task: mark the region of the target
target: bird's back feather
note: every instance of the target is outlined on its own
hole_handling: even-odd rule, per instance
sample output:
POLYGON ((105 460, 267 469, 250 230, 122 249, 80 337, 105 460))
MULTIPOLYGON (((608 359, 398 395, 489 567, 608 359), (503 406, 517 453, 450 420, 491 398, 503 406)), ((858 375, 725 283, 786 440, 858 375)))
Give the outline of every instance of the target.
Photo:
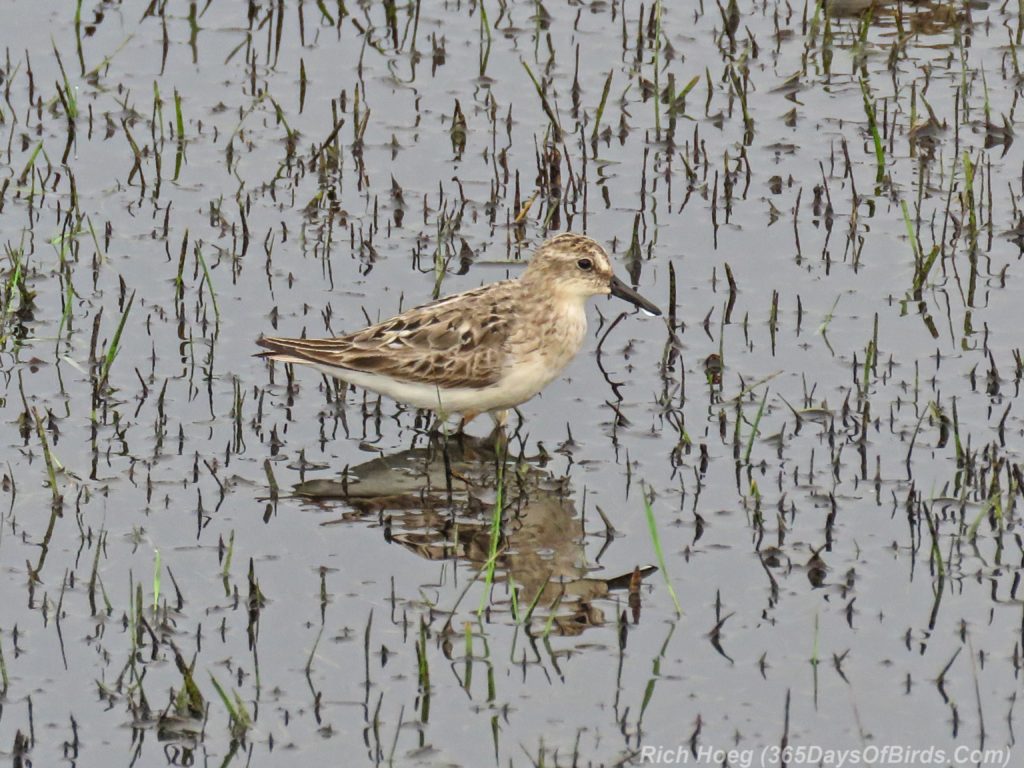
POLYGON ((442 387, 486 387, 498 381, 506 364, 513 319, 517 316, 518 281, 505 281, 455 295, 406 311, 393 318, 346 335, 325 339, 262 337, 256 342, 266 350, 262 356, 283 362, 315 365, 319 368, 337 369, 339 378, 344 378, 344 370, 383 375, 400 381, 435 384, 442 387))

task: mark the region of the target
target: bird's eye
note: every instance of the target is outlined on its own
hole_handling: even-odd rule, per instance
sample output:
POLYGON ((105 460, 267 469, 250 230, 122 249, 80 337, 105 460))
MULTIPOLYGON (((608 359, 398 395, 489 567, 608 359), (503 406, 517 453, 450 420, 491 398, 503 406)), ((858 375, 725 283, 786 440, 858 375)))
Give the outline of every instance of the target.
POLYGON ((585 271, 589 271, 593 268, 593 263, 591 259, 587 258, 582 258, 578 260, 577 265, 581 270, 585 271))

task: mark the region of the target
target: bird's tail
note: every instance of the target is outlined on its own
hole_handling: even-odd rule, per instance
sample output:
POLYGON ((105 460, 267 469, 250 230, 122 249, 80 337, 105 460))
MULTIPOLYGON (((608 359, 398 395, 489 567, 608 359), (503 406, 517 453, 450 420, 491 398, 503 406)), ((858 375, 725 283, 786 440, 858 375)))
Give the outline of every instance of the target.
POLYGON ((296 353, 298 343, 304 340, 298 339, 260 336, 256 341, 258 346, 263 347, 265 351, 257 352, 254 356, 279 362, 291 364, 307 364, 312 362, 296 353))

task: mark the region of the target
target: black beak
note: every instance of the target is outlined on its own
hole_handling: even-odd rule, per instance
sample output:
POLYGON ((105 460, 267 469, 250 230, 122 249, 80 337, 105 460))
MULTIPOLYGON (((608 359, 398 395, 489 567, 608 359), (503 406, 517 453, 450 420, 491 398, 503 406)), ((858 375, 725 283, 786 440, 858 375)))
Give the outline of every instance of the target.
POLYGON ((610 293, 611 295, 625 300, 633 304, 651 315, 660 316, 662 313, 660 309, 650 301, 646 299, 616 276, 613 275, 610 282, 610 293))

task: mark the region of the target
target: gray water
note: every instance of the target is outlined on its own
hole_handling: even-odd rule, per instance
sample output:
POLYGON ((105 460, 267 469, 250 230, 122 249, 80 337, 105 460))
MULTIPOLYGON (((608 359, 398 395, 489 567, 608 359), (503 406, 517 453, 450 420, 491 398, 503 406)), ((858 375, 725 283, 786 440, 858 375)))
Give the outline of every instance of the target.
POLYGON ((780 749, 937 749, 936 765, 1015 765, 1021 645, 1021 328, 1022 156, 1014 135, 1021 17, 1012 4, 888 3, 866 18, 845 2, 824 9, 779 3, 665 3, 659 23, 649 2, 478 3, 84 4, 7 3, 3 19, 0 310, 0 601, 0 752, 15 764, 604 765, 673 758, 701 764, 836 764, 828 755, 780 749), (474 440, 449 443, 450 475, 427 419, 384 399, 252 357, 259 333, 331 335, 431 299, 511 275, 548 234, 569 229, 593 235, 666 317, 646 318, 618 302, 595 300, 586 352, 513 419, 501 496, 495 456, 474 440), (505 512, 493 585, 485 586, 492 514, 499 497, 505 512), (666 566, 626 589, 633 569, 659 565, 644 503, 649 502, 666 566), (874 110, 881 155, 876 154, 866 103, 874 110))

